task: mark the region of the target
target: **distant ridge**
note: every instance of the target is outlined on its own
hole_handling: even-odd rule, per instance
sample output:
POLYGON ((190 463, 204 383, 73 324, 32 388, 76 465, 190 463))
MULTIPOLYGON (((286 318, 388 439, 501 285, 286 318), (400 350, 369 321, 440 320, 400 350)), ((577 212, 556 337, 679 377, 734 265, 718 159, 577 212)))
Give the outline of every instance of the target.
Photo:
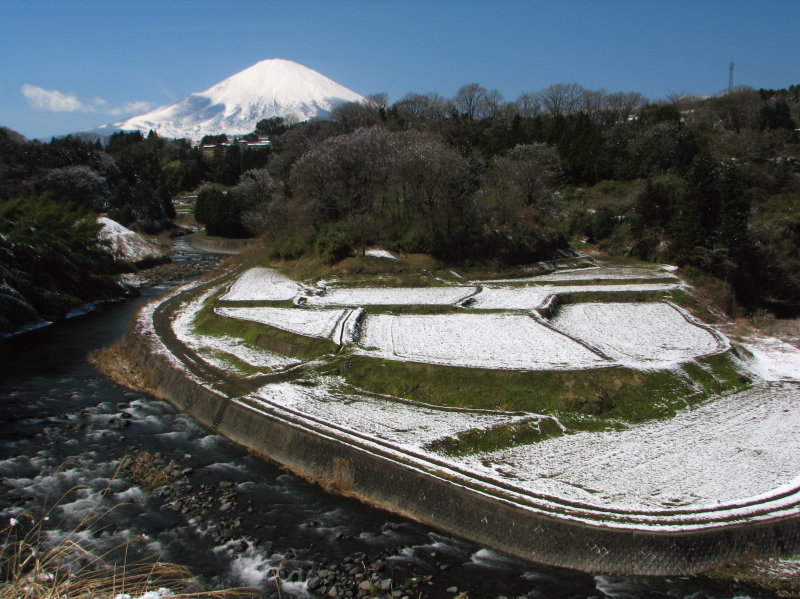
POLYGON ((145 134, 154 129, 160 137, 199 139, 206 135, 230 134, 239 135, 253 132, 258 121, 268 118, 293 116, 302 121, 314 117, 326 117, 334 107, 347 102, 364 101, 363 97, 315 71, 289 60, 273 59, 262 61, 228 78, 203 92, 191 94, 174 104, 117 123, 105 125, 85 131, 108 136, 117 131, 141 131, 145 134))
POLYGON ((19 133, 7 127, 0 126, 0 141, 7 141, 11 143, 19 144, 28 141, 26 137, 19 133))

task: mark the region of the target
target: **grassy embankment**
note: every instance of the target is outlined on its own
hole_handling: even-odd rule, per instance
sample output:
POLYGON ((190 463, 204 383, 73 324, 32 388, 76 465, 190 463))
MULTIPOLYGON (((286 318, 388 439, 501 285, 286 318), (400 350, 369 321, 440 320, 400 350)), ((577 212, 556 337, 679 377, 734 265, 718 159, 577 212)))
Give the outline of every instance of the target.
MULTIPOLYGON (((359 249, 356 255, 345 259, 331 266, 325 265, 317 256, 305 255, 295 260, 282 261, 265 259, 261 265, 277 269, 297 281, 336 280, 338 284, 349 287, 433 287, 451 284, 466 284, 470 281, 503 278, 525 278, 545 273, 549 270, 538 264, 518 266, 508 266, 500 264, 489 264, 466 267, 462 266, 449 266, 425 254, 397 254, 400 261, 364 256, 359 249)), ((560 260, 564 267, 577 268, 593 265, 592 261, 579 257, 560 260)))
MULTIPOLYGON (((525 411, 555 417, 570 431, 620 430, 631 424, 672 417, 682 408, 695 405, 715 395, 743 389, 751 383, 741 375, 730 355, 723 354, 690 361, 672 369, 648 371, 619 367, 592 370, 527 372, 463 368, 376 359, 359 356, 338 357, 330 373, 341 375, 349 386, 362 390, 409 399, 433 405, 511 411, 525 411)), ((563 433, 556 423, 535 420, 487 429, 475 429, 436 443, 431 448, 453 454, 472 453, 540 440, 563 433)))

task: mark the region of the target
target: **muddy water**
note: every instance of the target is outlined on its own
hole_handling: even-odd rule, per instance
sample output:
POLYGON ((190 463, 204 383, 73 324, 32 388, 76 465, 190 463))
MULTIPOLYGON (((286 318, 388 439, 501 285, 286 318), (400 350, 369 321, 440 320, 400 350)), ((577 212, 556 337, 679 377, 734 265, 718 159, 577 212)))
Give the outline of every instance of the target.
MULTIPOLYGON (((186 564, 211 587, 251 585, 263 596, 312 596, 305 583, 327 558, 326 570, 348 558, 386 564, 381 574, 412 599, 453 597, 452 586, 474 599, 501 597, 768 597, 772 595, 705 578, 628 578, 597 576, 525 563, 348 499, 333 496, 274 466, 254 459, 238 447, 200 427, 167 404, 117 386, 89 365, 85 355, 118 339, 135 307, 168 287, 148 288, 141 299, 111 306, 0 342, 0 511, 5 521, 32 506, 52 505, 48 525, 55 539, 73 529, 88 513, 107 513, 102 519, 106 531, 93 534, 100 546, 110 547, 125 539, 138 539, 144 550, 160 553, 165 560, 186 564), (167 486, 146 492, 123 475, 113 478, 120 458, 140 451, 154 454, 185 472, 167 486)), ((188 264, 208 261, 208 257, 179 243, 174 258, 188 264)))

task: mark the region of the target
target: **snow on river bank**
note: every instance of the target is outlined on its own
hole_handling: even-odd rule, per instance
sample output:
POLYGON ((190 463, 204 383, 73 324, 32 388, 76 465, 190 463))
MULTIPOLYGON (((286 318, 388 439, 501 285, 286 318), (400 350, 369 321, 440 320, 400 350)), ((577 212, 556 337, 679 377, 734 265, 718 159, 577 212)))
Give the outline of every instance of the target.
POLYGON ((164 249, 153 243, 141 235, 106 217, 98 217, 96 222, 102 226, 98 234, 99 238, 108 242, 111 252, 119 258, 133 262, 139 261, 149 257, 159 257, 164 253, 164 249))

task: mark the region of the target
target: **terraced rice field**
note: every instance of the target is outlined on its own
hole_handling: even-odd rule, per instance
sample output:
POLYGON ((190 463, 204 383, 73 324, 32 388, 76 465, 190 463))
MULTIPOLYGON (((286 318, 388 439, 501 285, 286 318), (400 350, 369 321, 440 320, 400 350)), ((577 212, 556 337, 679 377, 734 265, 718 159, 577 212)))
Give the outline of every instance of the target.
MULTIPOLYGON (((313 382, 268 384, 251 393, 247 399, 270 410, 283 410, 293 418, 425 466, 430 464, 548 505, 567 505, 576 513, 644 529, 692 527, 758 518, 763 514, 800 512, 800 351, 776 340, 754 339, 741 342, 729 367, 753 380, 748 389, 712 397, 639 424, 620 421, 604 429, 568 430, 557 411, 545 414, 436 407, 344 387, 336 371, 320 371, 313 382), (431 443, 499 427, 510 427, 544 418, 558 421, 561 433, 516 445, 512 437, 499 449, 478 449, 457 456, 437 450, 431 443)), ((214 307, 217 316, 265 324, 300 336, 333 340, 341 345, 338 365, 355 356, 473 369, 542 371, 587 370, 619 366, 686 377, 683 363, 731 348, 730 341, 712 328, 697 323, 684 310, 665 302, 566 304, 548 321, 529 311, 557 292, 676 289, 676 284, 506 286, 499 283, 428 288, 335 288, 321 296, 307 295, 305 307, 231 307, 230 301, 296 300, 304 293, 303 286, 266 268, 246 271, 222 297, 227 305, 214 307), (426 314, 366 313, 351 307, 370 305, 415 305, 452 305, 456 313, 426 314), (467 297, 475 300, 460 313, 457 308, 467 297)), ((171 327, 178 342, 223 371, 230 357, 255 367, 283 368, 299 362, 223 335, 214 337, 193 332, 194 321, 220 289, 211 287, 183 302, 172 318, 171 327)), ((163 343, 155 348, 178 366, 180 362, 163 343)), ((694 368, 715 376, 708 363, 694 362, 694 368)), ((146 326, 153 310, 143 310, 139 320, 146 326)))
POLYGON ((560 308, 557 315, 550 323, 555 328, 594 347, 621 364, 632 365, 676 363, 700 356, 715 353, 728 347, 717 335, 688 321, 685 315, 671 305, 664 303, 596 303, 567 305, 560 308))
POLYGON ((391 359, 476 368, 530 370, 553 370, 595 368, 609 365, 609 361, 579 343, 541 324, 529 316, 516 314, 455 314, 451 315, 371 315, 366 317, 359 344, 366 355, 391 359))

